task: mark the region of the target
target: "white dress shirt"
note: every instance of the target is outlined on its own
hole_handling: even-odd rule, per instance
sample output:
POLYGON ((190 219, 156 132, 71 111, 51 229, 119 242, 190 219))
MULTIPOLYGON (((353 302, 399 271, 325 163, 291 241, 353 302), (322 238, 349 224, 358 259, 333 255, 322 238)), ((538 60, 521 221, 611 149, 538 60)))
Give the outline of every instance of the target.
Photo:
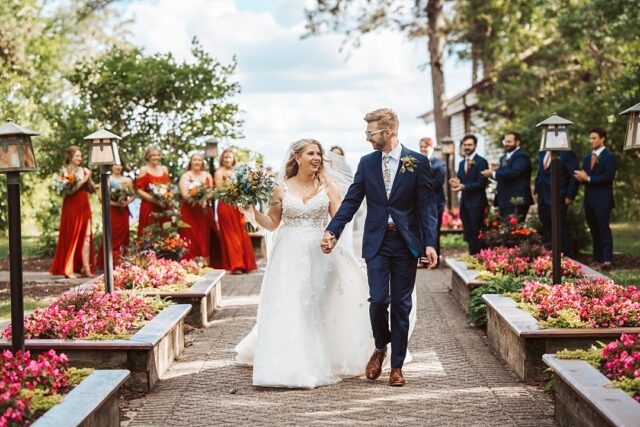
MULTIPOLYGON (((389 167, 391 178, 390 188, 392 189, 399 165, 400 165, 400 161, 402 149, 402 145, 398 144, 395 148, 391 150, 388 154, 390 158, 389 161, 389 167)), ((385 153, 382 153, 381 164, 382 172, 384 178, 384 159, 385 153)), ((389 215, 388 222, 389 224, 393 224, 393 219, 389 215)))

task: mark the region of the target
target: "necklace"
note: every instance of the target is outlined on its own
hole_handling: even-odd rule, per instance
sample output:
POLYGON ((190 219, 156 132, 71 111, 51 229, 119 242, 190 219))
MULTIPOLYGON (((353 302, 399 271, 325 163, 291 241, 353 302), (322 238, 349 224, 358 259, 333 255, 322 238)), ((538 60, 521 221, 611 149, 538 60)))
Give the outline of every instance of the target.
POLYGON ((306 190, 307 188, 315 183, 315 179, 311 180, 308 184, 303 184, 297 176, 296 177, 296 181, 298 185, 302 187, 303 190, 306 190))

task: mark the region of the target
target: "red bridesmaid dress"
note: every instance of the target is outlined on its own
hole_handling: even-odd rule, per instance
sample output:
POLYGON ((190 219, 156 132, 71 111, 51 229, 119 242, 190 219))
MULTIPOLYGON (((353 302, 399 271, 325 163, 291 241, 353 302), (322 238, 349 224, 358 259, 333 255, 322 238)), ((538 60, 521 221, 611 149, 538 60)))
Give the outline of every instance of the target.
MULTIPOLYGON (((130 221, 130 212, 128 207, 115 206, 111 205, 110 208, 111 222, 112 250, 113 264, 114 266, 118 264, 121 258, 126 252, 130 242, 130 235, 129 231, 130 221)), ((99 248, 98 255, 96 262, 97 267, 102 270, 104 269, 104 247, 102 243, 99 248)), ((120 184, 111 181, 112 190, 120 184)))
MULTIPOLYGON (((145 228, 153 223, 160 223, 163 222, 159 220, 152 215, 155 212, 162 212, 163 209, 155 204, 142 199, 140 209, 137 236, 141 236, 145 228)), ((149 173, 137 178, 134 184, 134 188, 138 190, 142 190, 152 195, 151 184, 158 185, 165 184, 170 185, 171 183, 170 178, 166 171, 160 176, 155 176, 149 173)))
POLYGON ((250 238, 245 229, 245 222, 244 215, 236 208, 219 201, 217 210, 220 232, 222 255, 222 264, 224 269, 232 272, 243 271, 248 271, 257 269, 256 262, 250 238))
POLYGON ((91 210, 88 193, 84 186, 74 193, 64 197, 60 220, 59 235, 54 258, 49 270, 49 273, 53 275, 62 275, 69 276, 75 272, 79 272, 82 268, 82 250, 87 231, 89 227, 90 239, 90 250, 89 259, 91 269, 93 272, 93 261, 94 257, 93 238, 91 227, 91 210))
MULTIPOLYGON (((198 204, 193 205, 183 200, 180 209, 181 220, 191 227, 180 227, 180 236, 189 242, 189 248, 182 257, 188 259, 201 257, 202 258, 210 258, 210 250, 211 234, 216 232, 214 214, 210 202, 204 208, 198 204)), ((208 177, 203 185, 211 186, 211 179, 208 177)), ((191 177, 188 182, 194 182, 191 177)))

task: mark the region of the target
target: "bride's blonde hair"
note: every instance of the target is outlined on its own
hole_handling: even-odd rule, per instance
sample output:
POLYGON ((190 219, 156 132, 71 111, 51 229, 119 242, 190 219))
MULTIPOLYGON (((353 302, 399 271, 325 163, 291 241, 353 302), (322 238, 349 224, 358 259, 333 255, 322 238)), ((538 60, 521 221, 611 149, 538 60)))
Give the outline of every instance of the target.
POLYGON ((292 144, 290 150, 290 154, 285 167, 285 179, 288 179, 297 175, 299 171, 299 166, 296 157, 300 156, 309 145, 317 145, 320 151, 321 157, 321 162, 317 172, 315 178, 321 187, 326 184, 326 178, 324 168, 324 150, 320 142, 314 139, 301 139, 292 144))

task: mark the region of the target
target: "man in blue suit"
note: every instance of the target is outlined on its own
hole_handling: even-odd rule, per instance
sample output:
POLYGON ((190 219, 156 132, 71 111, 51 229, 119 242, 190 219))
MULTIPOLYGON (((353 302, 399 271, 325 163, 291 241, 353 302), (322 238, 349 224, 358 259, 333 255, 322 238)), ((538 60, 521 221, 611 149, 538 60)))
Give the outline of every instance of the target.
POLYGON ((445 207, 445 195, 444 186, 446 178, 446 165, 444 161, 435 156, 435 145, 432 139, 433 138, 425 137, 419 141, 420 153, 427 157, 429 160, 432 173, 433 184, 436 197, 437 216, 438 220, 437 229, 437 241, 435 249, 438 255, 438 264, 439 266, 441 253, 440 242, 440 231, 442 224, 442 220, 445 207))
POLYGON ((530 206, 533 202, 531 190, 531 174, 532 170, 530 158, 521 148, 522 140, 519 134, 515 132, 509 132, 504 135, 503 143, 506 153, 500 157, 499 165, 492 165, 492 168, 482 171, 483 176, 492 178, 497 181, 497 188, 495 198, 495 204, 499 209, 500 214, 505 220, 511 215, 516 215, 519 221, 525 221, 530 206), (513 203, 517 198, 520 203, 513 203))
POLYGON ((450 181, 453 191, 461 191, 460 210, 460 214, 463 224, 464 234, 464 238, 468 245, 470 254, 477 254, 483 247, 482 243, 478 237, 488 205, 486 194, 486 188, 488 181, 486 177, 482 175, 481 171, 489 169, 489 165, 486 159, 480 156, 476 153, 477 143, 477 139, 475 135, 470 134, 463 137, 461 143, 462 148, 465 158, 460 162, 456 178, 452 178, 450 181))
POLYGON ((366 367, 365 373, 368 379, 375 380, 380 376, 387 346, 391 342, 391 371, 388 383, 393 386, 401 386, 405 384, 402 368, 406 354, 409 328, 409 316, 412 306, 411 295, 414 289, 418 257, 426 256, 431 269, 438 263, 435 249, 437 220, 436 204, 429 161, 426 157, 403 146, 398 141, 398 118, 392 110, 384 108, 368 113, 364 119, 367 123, 366 137, 376 151, 361 158, 352 184, 346 194, 338 211, 326 228, 321 244, 322 252, 329 253, 333 249, 345 226, 354 216, 365 196, 367 204, 362 256, 366 260, 370 293, 370 317, 375 345, 375 349, 366 367), (391 329, 389 329, 389 304, 391 308, 391 329))
MULTIPOLYGON (((562 236, 562 242, 561 246, 563 254, 570 257, 573 256, 573 248, 570 230, 567 223, 567 210, 575 198, 578 188, 578 182, 574 177, 574 173, 578 167, 578 160, 574 151, 560 151, 560 162, 561 166, 559 188, 560 186, 561 208, 561 221, 560 225, 562 236)), ((543 227, 542 234, 543 240, 547 248, 551 248, 552 240, 551 206, 552 202, 551 191, 551 151, 539 152, 538 169, 534 187, 534 194, 537 199, 538 209, 538 215, 543 227)))
POLYGON ((589 142, 593 151, 583 158, 583 170, 575 171, 575 178, 585 185, 584 207, 587 223, 590 229, 593 242, 593 261, 596 267, 611 269, 613 254, 613 241, 610 226, 610 217, 611 211, 614 206, 613 191, 613 182, 615 178, 616 166, 616 160, 615 155, 605 148, 607 133, 602 127, 594 127, 589 132, 589 142))

